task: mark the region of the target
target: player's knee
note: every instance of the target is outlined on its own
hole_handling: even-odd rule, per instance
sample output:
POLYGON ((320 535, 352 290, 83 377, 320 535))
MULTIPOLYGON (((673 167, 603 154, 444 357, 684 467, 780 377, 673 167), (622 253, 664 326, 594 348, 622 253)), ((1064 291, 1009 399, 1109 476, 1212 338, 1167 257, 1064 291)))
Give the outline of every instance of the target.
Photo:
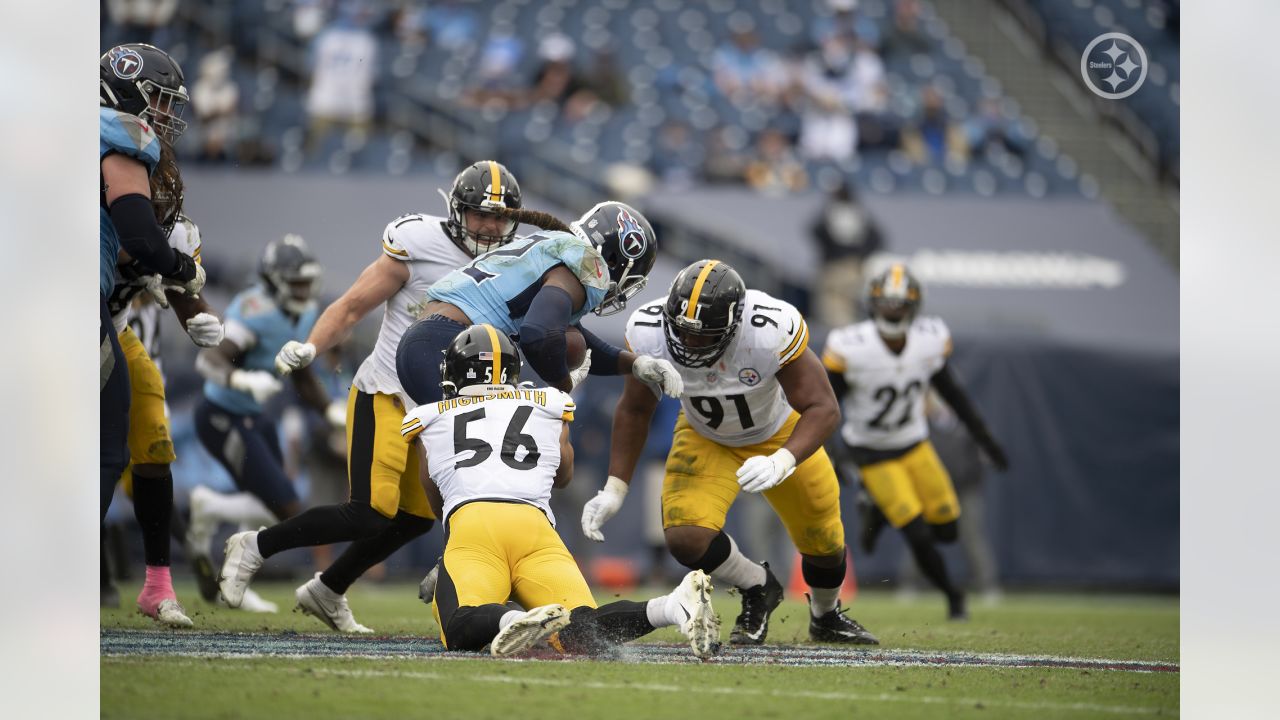
POLYGON ((932 531, 933 537, 937 542, 944 543, 950 543, 955 542, 958 538, 958 522, 954 520, 949 522, 940 524, 935 524, 930 526, 932 531))
POLYGON ((150 463, 140 464, 135 463, 131 469, 133 476, 138 479, 158 479, 166 477, 170 474, 170 464, 164 464, 150 463))
POLYGON ((434 519, 422 517, 407 512, 401 511, 394 518, 391 523, 397 534, 405 537, 407 541, 425 534, 434 526, 434 519))
POLYGON ((928 525, 921 515, 917 515, 905 525, 901 529, 908 543, 914 546, 931 544, 934 540, 933 534, 928 525))
POLYGON ((341 513, 354 533, 361 537, 368 537, 378 534, 391 525, 393 519, 380 512, 370 505, 362 503, 347 502, 341 506, 341 513))
POLYGON ((692 569, 699 569, 700 562, 706 554, 713 540, 719 533, 708 529, 695 526, 680 526, 665 529, 664 534, 667 546, 672 557, 683 565, 692 569))

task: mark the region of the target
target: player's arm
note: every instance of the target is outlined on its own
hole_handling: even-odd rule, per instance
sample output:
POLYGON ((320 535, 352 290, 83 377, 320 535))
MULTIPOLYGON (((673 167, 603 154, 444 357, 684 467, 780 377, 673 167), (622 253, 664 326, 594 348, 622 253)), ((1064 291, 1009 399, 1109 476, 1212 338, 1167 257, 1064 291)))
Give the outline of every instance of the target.
POLYGON ((587 299, 583 284, 563 265, 552 268, 544 277, 542 286, 533 299, 522 321, 519 332, 521 350, 527 362, 549 385, 566 392, 573 390, 566 358, 565 331, 575 310, 580 309, 587 299))
POLYGON ((1008 466, 1007 457, 1002 447, 995 439, 963 388, 948 365, 944 364, 941 369, 930 378, 931 384, 966 427, 974 440, 984 451, 998 469, 1006 470, 1008 466))
POLYGON ((258 341, 255 333, 238 321, 230 319, 225 326, 225 338, 217 346, 204 349, 197 355, 196 369, 201 376, 213 383, 251 394, 256 402, 262 403, 280 391, 282 384, 271 373, 260 370, 248 370, 238 367, 246 351, 258 341))
POLYGON ((574 450, 570 442, 570 422, 564 422, 560 439, 560 463, 555 474, 553 488, 565 488, 573 479, 574 450))
POLYGON ((149 271, 158 273, 169 279, 188 284, 196 278, 198 266, 191 257, 170 247, 166 233, 157 222, 151 200, 150 181, 146 166, 136 159, 119 153, 111 153, 101 160, 101 170, 108 212, 120 238, 122 249, 149 271))
POLYGON ((798 465, 819 449, 839 426, 840 418, 839 404, 826 370, 813 350, 806 349, 800 356, 779 370, 777 377, 791 407, 800 414, 800 418, 790 438, 782 447, 793 455, 798 465))
POLYGON ((296 390, 303 403, 322 415, 326 414, 330 400, 328 395, 310 367, 295 370, 291 375, 296 390))
POLYGON ((202 296, 185 294, 168 288, 165 293, 170 306, 181 325, 197 346, 206 348, 215 347, 224 340, 224 328, 213 308, 202 296))
POLYGON ((622 395, 615 410, 612 429, 608 478, 604 488, 583 507, 582 526, 585 537, 601 542, 605 539, 600 527, 618 512, 623 502, 640 455, 646 443, 650 424, 659 400, 652 390, 634 377, 626 377, 622 395))

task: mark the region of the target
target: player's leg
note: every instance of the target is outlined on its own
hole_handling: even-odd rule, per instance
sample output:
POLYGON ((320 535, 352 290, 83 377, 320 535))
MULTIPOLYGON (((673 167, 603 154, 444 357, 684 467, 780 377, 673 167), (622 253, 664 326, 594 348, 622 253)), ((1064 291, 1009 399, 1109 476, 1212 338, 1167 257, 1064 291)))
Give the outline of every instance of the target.
POLYGON ((551 606, 558 610, 535 608, 527 612, 512 609, 503 604, 513 594, 509 544, 518 537, 527 519, 513 516, 508 510, 510 504, 476 502, 459 507, 451 516, 448 537, 438 576, 433 609, 446 648, 452 650, 479 650, 494 641, 505 630, 510 629, 503 649, 505 654, 530 647, 567 623, 568 615, 562 606, 551 606))
POLYGON ((862 644, 878 644, 877 638, 841 610, 839 596, 847 571, 847 556, 839 500, 839 486, 835 471, 824 449, 820 449, 799 465, 793 475, 779 485, 763 493, 782 521, 801 556, 801 569, 805 581, 809 586, 810 638, 817 641, 862 644))
POLYGON ((419 405, 442 400, 440 365, 441 354, 466 326, 450 319, 439 316, 432 316, 412 324, 402 336, 396 351, 397 375, 406 394, 419 405))
POLYGON ((675 428, 672 449, 667 460, 662 499, 664 535, 672 556, 688 568, 705 572, 718 584, 739 588, 742 599, 742 611, 735 622, 730 642, 760 643, 766 637, 769 616, 782 600, 783 588, 765 563, 756 563, 743 554, 734 540, 723 529, 726 515, 739 491, 735 473, 740 464, 732 451, 697 434, 681 414, 675 428))
POLYGON ((107 307, 105 298, 101 298, 99 343, 100 375, 100 521, 105 519, 116 485, 129 462, 128 435, 130 392, 128 372, 125 359, 107 307))
MULTIPOLYGON (((926 440, 915 447, 901 459, 911 477, 917 495, 921 498, 923 521, 928 525, 929 535, 933 542, 952 543, 958 538, 958 520, 961 511, 959 500, 948 472, 942 464, 930 442, 926 440)), ((950 581, 950 576, 946 575, 947 587, 939 586, 947 596, 949 619, 962 620, 967 618, 967 610, 963 591, 950 581)), ((946 574, 945 565, 935 546, 934 550, 946 574)))

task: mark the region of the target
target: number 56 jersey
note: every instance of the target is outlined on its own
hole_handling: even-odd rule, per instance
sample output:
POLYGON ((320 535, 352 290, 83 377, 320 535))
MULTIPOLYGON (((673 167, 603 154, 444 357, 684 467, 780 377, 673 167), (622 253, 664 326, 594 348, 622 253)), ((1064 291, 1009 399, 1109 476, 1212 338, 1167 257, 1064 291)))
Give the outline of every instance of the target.
POLYGON ((565 422, 572 422, 575 404, 569 395, 553 388, 524 389, 484 396, 461 396, 417 407, 405 416, 401 432, 406 441, 420 437, 427 453, 428 471, 441 493, 445 521, 459 505, 476 500, 516 501, 539 507, 554 526, 555 520, 549 504, 554 478, 561 461, 560 440, 565 422))
POLYGON ((908 329, 905 346, 899 355, 889 350, 872 321, 868 320, 834 330, 829 336, 822 358, 824 366, 831 372, 842 374, 851 389, 847 397, 843 399, 845 422, 842 428, 842 437, 849 446, 883 450, 896 450, 908 447, 927 438, 928 434, 924 405, 931 377, 945 365, 952 346, 949 330, 941 319, 934 317, 918 317, 908 329))
POLYGON ((653 301, 637 309, 628 320, 626 338, 629 349, 636 353, 668 360, 676 367, 685 383, 681 403, 686 419, 697 433, 722 445, 740 447, 756 444, 773 436, 782 428, 792 411, 776 375, 783 368, 800 357, 807 349, 809 338, 807 323, 793 306, 757 290, 746 290, 741 320, 734 339, 719 359, 708 368, 686 368, 674 360, 667 347, 662 310, 665 300, 653 301))

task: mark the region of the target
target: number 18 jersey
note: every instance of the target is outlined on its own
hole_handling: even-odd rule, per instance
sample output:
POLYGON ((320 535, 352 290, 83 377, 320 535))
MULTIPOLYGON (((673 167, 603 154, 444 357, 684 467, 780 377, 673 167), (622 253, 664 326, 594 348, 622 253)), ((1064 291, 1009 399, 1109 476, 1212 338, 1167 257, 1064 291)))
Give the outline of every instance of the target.
POLYGON ((401 432, 406 441, 420 436, 427 454, 428 472, 442 494, 444 519, 462 503, 479 500, 514 501, 532 505, 543 511, 554 527, 555 520, 549 504, 554 478, 560 463, 560 439, 565 422, 572 421, 575 404, 569 395, 553 388, 528 389, 483 396, 461 396, 417 407, 405 416, 401 432))
POLYGON ((927 438, 928 430, 923 406, 931 377, 944 366, 951 351, 950 333, 944 322, 937 317, 919 317, 909 326, 906 342, 900 355, 890 352, 871 319, 837 329, 829 335, 822 359, 825 367, 832 372, 842 374, 851 389, 843 404, 845 420, 841 436, 849 446, 879 450, 896 450, 908 447, 927 438))
POLYGON ((626 339, 629 348, 635 353, 669 360, 676 368, 685 382, 681 403, 687 421, 700 435, 726 446, 741 447, 759 443, 775 435, 793 412, 776 377, 777 372, 801 356, 807 348, 809 337, 807 323, 793 306, 757 290, 746 290, 741 320, 734 339, 715 364, 704 368, 686 368, 674 360, 667 347, 662 310, 665 300, 653 301, 637 309, 628 320, 626 339))

